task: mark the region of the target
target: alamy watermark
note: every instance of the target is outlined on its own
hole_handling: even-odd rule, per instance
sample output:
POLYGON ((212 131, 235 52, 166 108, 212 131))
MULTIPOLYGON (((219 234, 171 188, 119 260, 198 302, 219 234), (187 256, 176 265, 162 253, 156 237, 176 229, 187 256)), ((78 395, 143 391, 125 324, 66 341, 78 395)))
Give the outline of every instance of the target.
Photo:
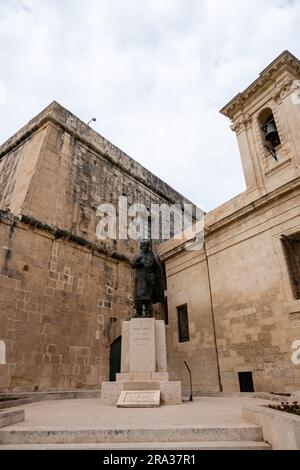
POLYGON ((300 338, 299 340, 295 340, 292 344, 292 349, 295 350, 292 355, 292 363, 295 365, 300 365, 300 338))
POLYGON ((198 207, 192 204, 174 204, 170 205, 165 203, 159 204, 152 204, 148 207, 141 203, 128 204, 128 200, 126 196, 120 196, 117 205, 110 203, 103 203, 98 206, 96 214, 99 219, 96 229, 96 235, 99 240, 104 241, 109 239, 118 240, 125 240, 129 239, 136 240, 167 240, 172 239, 185 241, 187 250, 198 250, 202 248, 204 237, 204 212, 198 207))

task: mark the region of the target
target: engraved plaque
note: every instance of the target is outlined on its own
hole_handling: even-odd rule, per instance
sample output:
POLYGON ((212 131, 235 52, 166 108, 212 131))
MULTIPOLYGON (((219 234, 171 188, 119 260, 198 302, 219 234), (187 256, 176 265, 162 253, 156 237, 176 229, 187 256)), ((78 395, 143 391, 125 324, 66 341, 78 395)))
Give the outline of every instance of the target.
POLYGON ((136 318, 130 320, 130 331, 129 362, 129 372, 140 372, 144 371, 151 372, 155 372, 155 319, 151 318, 135 319, 136 318))
POLYGON ((119 398, 117 405, 119 407, 158 407, 160 403, 160 391, 158 390, 151 391, 151 390, 144 391, 122 391, 119 398))

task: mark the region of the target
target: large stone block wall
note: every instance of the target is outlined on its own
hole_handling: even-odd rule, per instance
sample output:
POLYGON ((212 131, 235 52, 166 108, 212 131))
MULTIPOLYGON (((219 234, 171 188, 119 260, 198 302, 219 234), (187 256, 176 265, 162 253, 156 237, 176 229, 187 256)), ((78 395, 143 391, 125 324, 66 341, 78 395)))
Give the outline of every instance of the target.
POLYGON ((18 224, 11 233, 11 221, 8 217, 0 222, 0 237, 1 247, 9 243, 9 257, 5 260, 6 252, 1 252, 0 295, 0 339, 4 341, 6 346, 6 359, 10 372, 10 390, 39 390, 85 388, 100 388, 101 382, 109 378, 109 357, 110 345, 121 332, 121 321, 127 319, 131 309, 132 275, 127 263, 111 259, 103 255, 93 253, 88 249, 76 245, 64 240, 57 240, 43 232, 18 224))
MULTIPOLYGON (((62 130, 50 124, 48 128, 47 140, 38 170, 38 176, 26 201, 26 214, 49 225, 58 227, 94 242, 100 243, 96 235, 97 224, 100 220, 96 214, 98 206, 102 203, 112 203, 116 210, 118 229, 118 204, 120 196, 127 195, 128 205, 135 203, 143 203, 149 208, 152 202, 157 204, 168 202, 152 190, 137 182, 120 168, 62 130)), ((105 245, 126 255, 131 256, 137 251, 137 242, 130 240, 106 240, 105 245)))
MULTIPOLYGON (((8 192, 20 200, 17 208, 8 197, 0 208, 9 209, 16 215, 23 213, 49 225, 61 228, 96 242, 96 227, 99 219, 95 214, 100 203, 111 203, 115 205, 118 214, 118 204, 119 196, 127 195, 129 204, 142 203, 149 207, 153 203, 159 204, 164 203, 188 203, 189 201, 157 177, 143 167, 57 103, 53 103, 4 144, 0 148, 0 187, 4 193, 8 192), (22 202, 16 194, 15 185, 22 185, 22 202), (14 183, 9 183, 12 178, 14 183)), ((136 249, 136 243, 122 240, 115 243, 108 243, 112 248, 131 255, 136 249)))
POLYGON ((199 252, 189 252, 168 242, 160 246, 160 251, 166 263, 169 315, 168 342, 174 376, 181 379, 187 388, 187 375, 184 369, 183 361, 191 362, 195 391, 216 391, 218 386, 216 357, 213 346, 213 319, 211 313, 212 304, 222 389, 227 392, 240 390, 238 372, 252 372, 255 391, 289 392, 300 388, 300 366, 292 362, 293 342, 300 339, 300 301, 294 298, 281 236, 300 232, 299 208, 300 204, 299 181, 295 181, 285 193, 266 196, 265 202, 241 207, 245 213, 240 217, 233 213, 231 217, 217 220, 214 210, 205 217, 205 249, 199 252), (176 307, 188 303, 188 312, 191 337, 189 342, 179 343, 176 307), (209 269, 210 286, 207 282, 209 269), (211 288, 211 299, 208 293, 211 288), (208 267, 205 261, 207 255, 208 267))
POLYGON ((20 215, 25 208, 25 200, 30 193, 31 186, 34 182, 38 168, 42 150, 45 142, 47 130, 43 127, 20 144, 15 146, 2 156, 0 160, 0 209, 4 210, 8 209, 16 215, 20 215))
MULTIPOLYGON (((138 250, 138 242, 133 240, 100 241, 95 234, 99 219, 96 214, 98 204, 111 202, 117 209, 119 196, 128 195, 128 204, 143 203, 148 207, 152 203, 181 203, 189 201, 125 154, 69 112, 54 102, 15 135, 0 147, 0 211, 1 262, 0 271, 0 339, 4 340, 7 347, 7 361, 10 372, 10 389, 15 390, 27 390, 68 389, 76 387, 99 388, 102 381, 109 380, 109 349, 111 344, 121 333, 121 321, 126 320, 133 310, 132 301, 133 290, 132 273, 128 262, 138 250)), ((163 311, 159 306, 156 310, 157 318, 162 318, 163 311)))
POLYGON ((238 372, 252 371, 255 390, 287 391, 300 388, 300 368, 292 363, 292 342, 300 337, 300 324, 299 320, 300 302, 293 297, 281 236, 300 232, 299 206, 300 202, 299 188, 267 206, 252 212, 252 214, 208 236, 206 240, 210 271, 222 385, 225 390, 239 390, 238 372))
POLYGON ((219 391, 218 372, 214 334, 211 309, 207 268, 204 253, 200 252, 184 252, 179 257, 166 263, 167 275, 168 309, 169 324, 166 328, 167 336, 168 365, 172 380, 181 380, 184 393, 189 393, 190 388, 188 371, 184 363, 186 361, 192 372, 193 390, 202 392, 219 391), (187 303, 189 324, 190 342, 179 342, 177 307, 187 303))

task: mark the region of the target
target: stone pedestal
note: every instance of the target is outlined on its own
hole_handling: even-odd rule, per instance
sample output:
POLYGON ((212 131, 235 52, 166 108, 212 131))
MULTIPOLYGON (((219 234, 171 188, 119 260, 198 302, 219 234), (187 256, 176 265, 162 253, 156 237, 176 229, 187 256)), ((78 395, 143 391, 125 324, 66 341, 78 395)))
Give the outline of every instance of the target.
POLYGON ((117 375, 116 382, 102 382, 102 400, 105 404, 130 407, 146 407, 157 406, 161 403, 170 404, 177 404, 181 403, 181 382, 170 382, 167 370, 166 338, 164 321, 159 321, 152 318, 134 318, 129 321, 122 324, 122 338, 121 373, 117 375))

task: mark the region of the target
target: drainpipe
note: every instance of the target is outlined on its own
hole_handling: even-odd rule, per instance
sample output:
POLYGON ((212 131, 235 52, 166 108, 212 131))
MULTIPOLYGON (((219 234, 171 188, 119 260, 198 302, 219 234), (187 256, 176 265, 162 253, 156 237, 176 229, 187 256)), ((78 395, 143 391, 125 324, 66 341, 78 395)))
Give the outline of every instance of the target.
POLYGON ((203 246, 205 257, 207 267, 208 277, 208 281, 210 298, 211 310, 213 329, 214 342, 216 355, 217 365, 218 379, 220 392, 224 391, 223 390, 223 387, 221 381, 220 367, 219 362, 219 358, 217 344, 216 332, 215 321, 214 310, 212 294, 211 281, 210 276, 210 272, 208 258, 205 243, 204 241, 203 246))

